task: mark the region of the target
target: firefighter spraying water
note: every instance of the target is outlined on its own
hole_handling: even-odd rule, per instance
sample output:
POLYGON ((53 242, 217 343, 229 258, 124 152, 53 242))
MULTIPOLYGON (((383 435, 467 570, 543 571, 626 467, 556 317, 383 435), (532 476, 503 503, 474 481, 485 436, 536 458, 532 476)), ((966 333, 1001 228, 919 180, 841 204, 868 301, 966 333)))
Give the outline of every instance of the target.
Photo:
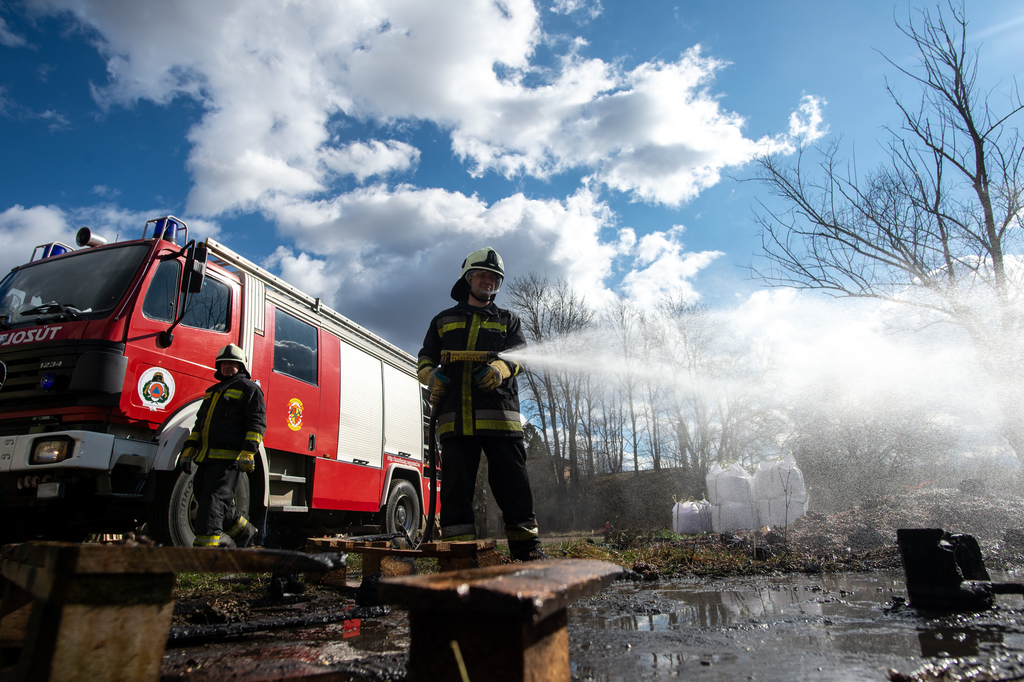
POLYGON ((510 552, 515 559, 527 561, 546 557, 542 552, 525 463, 526 459, 516 377, 522 369, 518 363, 501 359, 499 353, 526 345, 518 316, 493 304, 504 277, 503 261, 494 249, 487 247, 471 253, 463 262, 460 276, 450 292, 457 305, 438 314, 430 323, 419 357, 419 379, 430 391, 432 407, 429 440, 433 448, 434 433, 442 445, 441 530, 444 541, 476 540, 476 531, 472 500, 481 451, 488 457, 489 483, 503 515, 510 552))

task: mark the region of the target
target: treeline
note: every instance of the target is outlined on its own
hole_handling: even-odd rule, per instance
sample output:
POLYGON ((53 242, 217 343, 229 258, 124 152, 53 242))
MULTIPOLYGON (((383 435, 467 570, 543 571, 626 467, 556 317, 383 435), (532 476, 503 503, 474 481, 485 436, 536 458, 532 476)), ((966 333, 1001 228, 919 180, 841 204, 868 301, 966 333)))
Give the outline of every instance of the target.
POLYGON ((607 480, 625 487, 624 476, 670 471, 671 486, 665 490, 652 483, 629 485, 631 505, 642 503, 645 489, 652 493, 651 503, 664 512, 640 513, 637 518, 669 517, 672 497, 695 500, 703 495, 705 476, 714 464, 736 462, 752 470, 759 462, 793 453, 812 491, 812 506, 827 508, 848 505, 920 484, 929 477, 961 475, 948 466, 960 445, 953 431, 938 416, 926 414, 899 396, 852 394, 823 378, 816 390, 797 397, 780 394, 772 349, 756 334, 738 334, 734 326, 708 308, 668 296, 651 312, 623 300, 617 300, 600 314, 565 282, 531 274, 506 285, 505 304, 520 316, 530 345, 520 358, 526 370, 521 382, 533 481, 543 527, 564 530, 599 527, 617 515, 607 480))
POLYGON ((699 497, 705 476, 713 463, 726 461, 752 465, 769 455, 782 454, 776 439, 783 426, 765 391, 769 368, 763 355, 730 337, 718 319, 702 306, 667 297, 650 313, 621 298, 600 315, 565 282, 531 274, 506 285, 505 303, 520 316, 530 347, 522 362, 527 369, 522 381, 526 411, 537 430, 529 435, 533 452, 547 456, 558 508, 572 511, 571 524, 580 525, 595 475, 668 469, 681 470, 692 489, 678 493, 699 497))

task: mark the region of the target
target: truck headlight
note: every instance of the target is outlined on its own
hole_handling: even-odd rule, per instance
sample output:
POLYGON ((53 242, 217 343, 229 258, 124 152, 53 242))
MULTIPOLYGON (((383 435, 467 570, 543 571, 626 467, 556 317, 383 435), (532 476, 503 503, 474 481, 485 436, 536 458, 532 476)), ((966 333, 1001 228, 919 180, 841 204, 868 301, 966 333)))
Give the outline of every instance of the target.
POLYGON ((73 454, 74 446, 74 440, 66 436, 53 438, 42 438, 36 439, 33 445, 30 464, 50 464, 63 461, 68 458, 73 454))

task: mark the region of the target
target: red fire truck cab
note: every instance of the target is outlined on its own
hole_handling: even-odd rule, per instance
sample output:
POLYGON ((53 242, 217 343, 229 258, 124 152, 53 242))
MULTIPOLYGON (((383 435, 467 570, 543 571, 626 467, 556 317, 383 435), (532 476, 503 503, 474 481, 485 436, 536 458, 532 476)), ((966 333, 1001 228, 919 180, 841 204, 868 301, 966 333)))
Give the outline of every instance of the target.
POLYGON ((164 544, 191 546, 195 508, 191 476, 176 471, 177 462, 206 389, 215 382, 213 360, 219 348, 234 342, 246 350, 252 377, 265 391, 268 428, 248 490, 237 499, 258 526, 280 527, 305 536, 355 527, 390 532, 419 529, 429 492, 423 469, 424 406, 413 357, 215 241, 189 242, 185 222, 169 216, 147 222, 140 239, 108 244, 84 227, 77 236, 78 249, 57 243, 37 247, 31 262, 13 269, 0 284, 0 502, 3 542, 39 537, 75 539, 94 532, 122 532, 146 525, 150 536, 164 544))

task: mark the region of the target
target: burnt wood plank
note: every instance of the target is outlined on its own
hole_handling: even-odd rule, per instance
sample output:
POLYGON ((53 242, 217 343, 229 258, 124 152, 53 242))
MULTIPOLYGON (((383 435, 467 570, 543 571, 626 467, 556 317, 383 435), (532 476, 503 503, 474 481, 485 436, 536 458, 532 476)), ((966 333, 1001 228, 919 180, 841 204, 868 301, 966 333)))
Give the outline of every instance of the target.
POLYGON ((566 559, 494 566, 435 574, 383 579, 380 584, 380 596, 385 602, 401 604, 412 610, 435 609, 454 611, 482 611, 512 615, 529 620, 538 621, 564 608, 575 600, 597 593, 623 571, 621 567, 607 562, 591 560, 566 559))
POLYGON ((315 555, 285 550, 156 547, 111 545, 85 545, 69 543, 32 542, 5 546, 0 553, 0 569, 4 577, 42 597, 49 593, 46 577, 39 572, 50 573, 60 564, 61 570, 76 574, 211 573, 260 572, 326 572, 344 566, 344 558, 337 555, 315 555))

